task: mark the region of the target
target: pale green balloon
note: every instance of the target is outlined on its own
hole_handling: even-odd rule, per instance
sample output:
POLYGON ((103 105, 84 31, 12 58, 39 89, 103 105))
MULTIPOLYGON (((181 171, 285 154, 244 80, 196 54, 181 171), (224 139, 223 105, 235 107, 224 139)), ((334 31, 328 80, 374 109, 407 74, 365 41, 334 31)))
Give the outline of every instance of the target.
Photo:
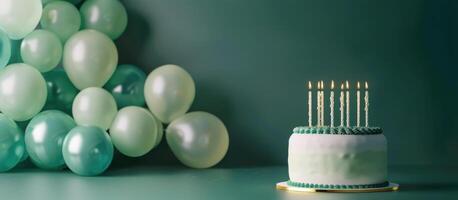
POLYGON ((155 117, 153 113, 153 116, 156 122, 157 126, 157 132, 156 130, 157 134, 155 147, 156 146, 158 146, 162 140, 164 134, 164 130, 162 122, 156 117, 155 117))
POLYGON ((42 109, 46 101, 47 95, 47 88, 46 83, 41 73, 35 68, 27 64, 21 63, 9 65, 2 70, 0 74, 0 110, 6 115, 16 121, 24 121, 30 119, 42 109))
POLYGON ((25 149, 23 133, 22 132, 15 122, 0 112, 0 172, 4 172, 10 170, 19 163, 21 159, 24 155, 25 149))
POLYGON ((36 68, 41 72, 47 72, 53 69, 58 65, 61 60, 62 56, 62 44, 60 40, 57 35, 49 31, 45 30, 36 30, 26 36, 22 41, 21 46, 21 56, 24 63, 28 64, 36 68))
POLYGON ((184 164, 190 167, 197 168, 208 168, 220 162, 227 152, 229 144, 229 138, 227 130, 225 126, 221 120, 212 114, 204 112, 191 112, 173 121, 166 129, 166 139, 169 146, 176 157, 184 164))
POLYGON ((157 126, 156 121, 153 115, 147 110, 143 108, 135 106, 129 106, 119 110, 119 111, 110 128, 110 135, 113 143, 116 148, 123 154, 130 157, 138 157, 144 155, 150 151, 156 145, 157 133, 157 126))
POLYGON ((24 37, 28 34, 33 31, 38 24, 41 17, 42 11, 42 7, 41 0, 2 0, 0 3, 0 29, 7 33, 10 38, 15 40, 20 39, 24 37))
POLYGON ((144 93, 148 107, 155 116, 164 123, 168 123, 186 113, 190 107, 195 97, 195 84, 190 74, 180 67, 176 65, 164 65, 152 71, 148 76, 145 82, 144 93))
POLYGON ((109 135, 103 130, 97 127, 91 126, 77 126, 70 131, 64 139, 62 151, 66 165, 76 174, 84 176, 92 176, 100 174, 106 170, 112 162, 114 149, 109 135))
POLYGON ((62 153, 62 144, 64 139, 68 132, 76 126, 76 124, 70 116, 58 110, 49 110, 40 113, 30 120, 25 132, 25 138, 26 148, 33 163, 39 167, 45 169, 59 169, 63 168, 65 164, 62 153))
POLYGON ((80 29, 81 23, 81 17, 79 12, 77 8, 73 4, 63 1, 55 1, 57 2, 52 2, 48 4, 44 7, 42 17, 40 21, 41 28, 54 32, 61 40, 63 43, 71 36, 76 33, 80 29))
POLYGON ((116 0, 86 0, 82 5, 80 9, 81 14, 82 18, 82 27, 85 29, 92 29, 97 30, 108 35, 112 39, 116 39, 123 33, 126 28, 128 19, 126 10, 120 1, 116 0))
POLYGON ((105 35, 95 30, 84 30, 75 34, 69 38, 64 47, 63 66, 70 79, 75 86, 76 87, 81 90, 90 87, 101 87, 110 79, 116 68, 118 60, 118 54, 117 49, 112 40, 105 35))
POLYGON ((78 93, 74 100, 72 108, 72 113, 75 120, 78 125, 89 126, 96 126, 106 130, 110 127, 117 113, 117 106, 115 101, 112 95, 104 89, 95 87, 91 87, 83 90, 78 93))

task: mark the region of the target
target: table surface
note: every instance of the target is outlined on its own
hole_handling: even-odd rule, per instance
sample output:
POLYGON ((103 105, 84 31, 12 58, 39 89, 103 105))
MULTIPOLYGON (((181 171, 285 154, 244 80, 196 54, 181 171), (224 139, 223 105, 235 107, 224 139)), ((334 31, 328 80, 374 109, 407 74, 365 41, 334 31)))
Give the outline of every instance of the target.
POLYGON ((287 200, 294 199, 410 199, 458 199, 458 167, 390 167, 389 172, 389 180, 400 184, 400 190, 396 192, 366 193, 347 194, 337 193, 303 193, 280 191, 275 189, 275 183, 287 180, 287 166, 219 168, 200 170, 178 167, 157 166, 137 167, 111 169, 102 176, 94 177, 81 177, 73 174, 67 170, 55 172, 51 171, 44 171, 29 167, 17 169, 6 173, 0 173, 0 191, 1 199, 45 199, 49 200, 58 199, 83 199, 87 200, 94 199, 175 199, 198 200, 213 199, 283 199, 287 200))

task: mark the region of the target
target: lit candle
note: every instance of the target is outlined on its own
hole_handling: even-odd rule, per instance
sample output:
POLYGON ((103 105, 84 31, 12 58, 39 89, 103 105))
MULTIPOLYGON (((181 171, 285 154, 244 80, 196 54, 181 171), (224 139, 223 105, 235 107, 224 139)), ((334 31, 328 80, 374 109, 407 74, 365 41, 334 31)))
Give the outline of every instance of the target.
POLYGON ((343 83, 341 84, 340 99, 340 126, 342 126, 343 128, 344 124, 344 85, 343 83))
POLYGON ((317 126, 320 126, 321 123, 320 122, 321 119, 320 114, 321 109, 320 106, 320 82, 318 82, 317 87, 317 126))
POLYGON ((310 128, 312 125, 312 90, 311 92, 312 88, 312 85, 310 81, 308 83, 308 123, 310 128))
POLYGON ((333 127, 334 127, 334 81, 332 81, 331 84, 330 101, 330 126, 333 127))
POLYGON ((361 126, 360 125, 360 83, 358 80, 357 85, 357 127, 361 126))
POLYGON ((347 80, 346 83, 346 126, 349 127, 350 127, 350 101, 349 84, 347 80))
POLYGON ((320 113, 321 118, 320 123, 321 121, 321 126, 324 126, 324 104, 325 106, 324 99, 324 83, 325 82, 321 81, 321 106, 320 104, 321 111, 321 115, 320 113))
POLYGON ((369 104, 369 99, 368 84, 369 83, 365 82, 365 98, 364 96, 365 104, 365 126, 368 127, 369 125, 368 120, 369 104))

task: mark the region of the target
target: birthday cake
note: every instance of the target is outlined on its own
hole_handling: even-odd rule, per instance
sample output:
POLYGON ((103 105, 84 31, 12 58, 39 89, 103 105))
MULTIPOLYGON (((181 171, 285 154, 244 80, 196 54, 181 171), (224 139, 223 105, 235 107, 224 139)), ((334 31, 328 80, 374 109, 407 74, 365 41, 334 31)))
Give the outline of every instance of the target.
POLYGON ((289 141, 288 161, 289 171, 289 178, 288 185, 299 187, 315 188, 344 189, 355 189, 360 188, 383 187, 388 185, 387 178, 387 145, 385 137, 382 133, 382 129, 373 127, 336 127, 332 128, 328 127, 295 127, 289 141))
MULTIPOLYGON (((294 128, 289 140, 288 161, 289 178, 288 185, 294 187, 321 189, 353 189, 380 188, 388 186, 387 175, 387 142, 385 137, 381 128, 368 126, 368 101, 367 82, 364 100, 365 122, 365 126, 360 126, 360 87, 358 82, 357 101, 357 126, 350 126, 350 95, 348 81, 345 92, 342 84, 340 96, 340 115, 341 122, 340 126, 334 126, 334 83, 332 83, 330 98, 330 126, 324 126, 324 99, 323 82, 318 84, 317 99, 317 125, 312 127, 312 118, 311 107, 312 97, 310 90, 308 94, 309 122, 309 126, 303 126, 294 128), (345 119, 346 125, 343 124, 345 119)), ((311 89, 311 85, 309 81, 309 89, 311 89)))

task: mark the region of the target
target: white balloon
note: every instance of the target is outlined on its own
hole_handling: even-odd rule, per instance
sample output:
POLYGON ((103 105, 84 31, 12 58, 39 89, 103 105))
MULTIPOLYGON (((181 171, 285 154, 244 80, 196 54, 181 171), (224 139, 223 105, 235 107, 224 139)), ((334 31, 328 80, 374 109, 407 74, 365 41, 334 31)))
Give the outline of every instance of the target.
POLYGON ((190 107, 195 97, 195 84, 190 74, 180 67, 176 65, 164 65, 152 71, 148 76, 145 82, 144 93, 146 102, 152 113, 164 123, 168 123, 186 113, 190 107))
POLYGON ((186 114, 170 123, 166 130, 166 139, 169 146, 176 157, 184 164, 190 167, 197 168, 208 168, 220 162, 227 152, 229 144, 229 138, 227 130, 222 121, 212 114, 204 112, 192 112, 187 114, 186 114))
POLYGON ((78 125, 89 126, 96 126, 105 130, 109 128, 115 117, 117 113, 117 106, 113 96, 108 92, 101 88, 94 87, 90 87, 83 90, 78 93, 74 100, 72 108, 72 113, 75 121, 78 125))
POLYGON ((12 39, 16 40, 24 38, 28 34, 33 31, 38 24, 42 14, 42 7, 41 0, 0 0, 0 28, 12 39))
POLYGON ((116 148, 123 154, 127 156, 134 157, 138 157, 144 155, 150 151, 156 144, 157 134, 157 126, 156 121, 153 115, 147 110, 143 108, 135 106, 129 106, 120 110, 116 116, 110 128, 110 134, 113 143, 116 148))

